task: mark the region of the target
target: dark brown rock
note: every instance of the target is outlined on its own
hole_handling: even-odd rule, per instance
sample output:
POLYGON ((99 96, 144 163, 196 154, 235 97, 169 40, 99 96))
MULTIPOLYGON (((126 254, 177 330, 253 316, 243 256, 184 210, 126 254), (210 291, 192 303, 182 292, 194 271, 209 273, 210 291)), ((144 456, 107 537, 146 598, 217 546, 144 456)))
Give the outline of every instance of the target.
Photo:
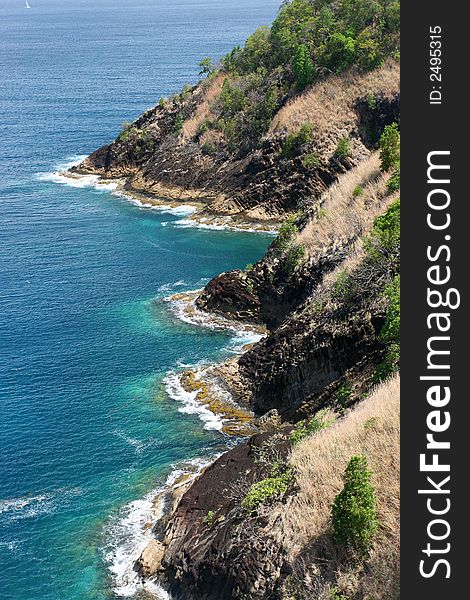
POLYGON ((269 532, 263 530, 263 523, 249 517, 240 508, 240 503, 252 483, 266 476, 268 467, 261 457, 264 442, 272 439, 278 457, 286 456, 289 446, 287 429, 285 434, 259 434, 242 443, 222 456, 206 470, 183 497, 168 525, 165 536, 166 551, 162 564, 162 574, 160 578, 176 600, 197 600, 266 599, 271 597, 283 562, 282 549, 273 544, 269 537, 269 532))

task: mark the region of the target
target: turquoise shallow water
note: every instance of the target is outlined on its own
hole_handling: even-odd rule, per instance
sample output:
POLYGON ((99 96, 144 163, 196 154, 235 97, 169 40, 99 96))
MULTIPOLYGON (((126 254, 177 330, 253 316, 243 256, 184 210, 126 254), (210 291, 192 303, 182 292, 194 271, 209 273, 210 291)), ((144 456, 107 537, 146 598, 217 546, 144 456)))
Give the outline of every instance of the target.
POLYGON ((237 341, 230 332, 213 331, 181 322, 168 311, 168 305, 154 301, 175 291, 201 287, 207 279, 226 269, 240 267, 261 257, 271 238, 265 235, 179 228, 181 216, 143 210, 101 188, 62 186, 49 174, 78 154, 85 154, 114 137, 122 124, 198 75, 196 64, 204 55, 218 56, 244 40, 255 27, 272 21, 278 1, 177 0, 170 3, 157 0, 75 1, 31 0, 31 11, 19 0, 0 0, 0 412, 0 598, 19 600, 72 600, 113 598, 133 590, 112 580, 110 566, 119 574, 136 538, 149 511, 148 493, 162 484, 179 463, 220 451, 224 442, 218 431, 205 429, 197 414, 181 413, 182 404, 167 395, 163 379, 181 365, 216 360, 229 353, 237 341))

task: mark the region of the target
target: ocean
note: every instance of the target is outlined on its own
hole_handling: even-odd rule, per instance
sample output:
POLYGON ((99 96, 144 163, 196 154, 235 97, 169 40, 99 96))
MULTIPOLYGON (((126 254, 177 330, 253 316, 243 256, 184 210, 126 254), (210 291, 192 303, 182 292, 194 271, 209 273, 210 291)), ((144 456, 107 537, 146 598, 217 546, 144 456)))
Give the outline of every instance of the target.
POLYGON ((264 234, 185 227, 185 210, 162 211, 143 208, 88 178, 68 186, 57 172, 112 139, 129 120, 199 76, 197 64, 205 55, 217 58, 245 40, 256 27, 272 22, 280 0, 98 0, 30 0, 30 10, 22 0, 0 0, 0 574, 0 600, 97 600, 159 596, 158 590, 141 590, 132 571, 133 558, 145 542, 155 492, 188 463, 198 464, 223 450, 227 442, 219 430, 219 423, 173 389, 172 374, 186 366, 210 363, 231 355, 248 338, 239 333, 202 327, 180 320, 161 299, 171 294, 201 288, 215 274, 259 260, 273 237, 264 234))

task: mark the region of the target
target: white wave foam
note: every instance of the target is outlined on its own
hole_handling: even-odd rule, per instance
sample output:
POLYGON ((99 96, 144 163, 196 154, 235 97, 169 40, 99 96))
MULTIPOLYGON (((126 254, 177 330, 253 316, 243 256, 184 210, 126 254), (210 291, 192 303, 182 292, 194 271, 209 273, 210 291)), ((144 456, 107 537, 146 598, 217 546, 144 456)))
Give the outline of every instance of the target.
POLYGON ((151 438, 146 440, 141 440, 128 436, 123 432, 118 430, 113 433, 124 441, 134 449, 137 455, 142 455, 147 449, 161 446, 161 441, 155 438, 151 438))
POLYGON ((151 524, 163 515, 163 501, 157 502, 157 491, 153 491, 142 499, 134 501, 124 507, 118 519, 111 523, 105 533, 109 544, 105 550, 105 560, 109 564, 109 568, 114 580, 114 591, 117 596, 124 597, 132 597, 143 585, 133 567, 135 562, 145 548, 151 538, 151 524))
POLYGON ((151 202, 146 202, 129 194, 127 194, 121 190, 113 192, 113 195, 118 196, 130 202, 141 209, 146 209, 156 211, 165 214, 169 214, 177 216, 188 216, 196 211, 196 207, 190 205, 180 204, 182 205, 173 206, 169 204, 158 204, 151 202))
POLYGON ((160 286, 159 285, 158 291, 161 292, 168 292, 172 290, 173 289, 187 285, 185 281, 183 280, 178 280, 177 282, 164 284, 160 286))
POLYGON ((245 330, 239 330, 236 335, 232 338, 230 347, 228 348, 231 353, 239 354, 243 352, 245 346, 254 344, 258 342, 265 337, 265 335, 257 332, 245 330))
POLYGON ((206 430, 212 430, 221 431, 223 427, 223 421, 221 417, 215 414, 204 406, 196 399, 197 391, 189 392, 184 389, 181 383, 181 372, 171 371, 165 377, 163 381, 168 395, 173 399, 181 403, 181 407, 178 409, 181 414, 193 414, 198 416, 203 423, 206 430))
MULTIPOLYGON (((266 335, 260 332, 219 315, 210 314, 197 308, 195 304, 195 300, 181 299, 174 299, 170 297, 164 300, 168 303, 171 311, 178 319, 189 324, 220 331, 228 331, 234 333, 229 349, 233 351, 240 352, 244 345, 255 343, 262 339, 266 335)), ((195 294, 198 290, 184 292, 189 295, 195 294)))
POLYGON ((233 231, 251 233, 262 233, 270 235, 277 235, 278 231, 274 229, 266 230, 254 227, 241 227, 229 222, 223 223, 222 222, 216 223, 206 222, 204 218, 198 219, 181 219, 175 222, 174 226, 182 228, 194 228, 218 231, 233 231))
POLYGON ((47 496, 43 495, 36 496, 28 497, 12 498, 0 501, 0 514, 8 512, 12 512, 14 513, 18 512, 34 503, 39 503, 43 502, 47 500, 47 496))
POLYGON ((77 155, 69 158, 55 165, 53 171, 49 172, 41 172, 36 175, 39 180, 49 182, 65 185, 76 188, 83 188, 90 187, 102 191, 113 191, 117 189, 118 185, 116 181, 103 180, 97 175, 92 175, 70 174, 66 172, 72 167, 76 166, 85 159, 87 155, 77 155))
POLYGON ((14 522, 46 515, 51 515, 68 503, 72 497, 79 495, 83 492, 80 488, 64 488, 50 493, 33 496, 27 496, 0 500, 0 514, 4 513, 6 517, 10 522, 14 522))
POLYGON ((104 557, 114 581, 114 592, 117 596, 125 598, 133 597, 141 590, 145 590, 159 600, 170 600, 170 596, 154 581, 147 581, 143 582, 134 568, 135 562, 153 537, 152 530, 153 525, 163 516, 165 508, 164 499, 164 492, 170 487, 179 487, 175 483, 183 474, 190 473, 194 479, 203 467, 209 465, 210 460, 196 459, 187 463, 192 469, 182 467, 174 469, 167 479, 164 485, 152 491, 142 499, 134 501, 125 506, 117 517, 110 522, 105 530, 107 545, 104 550, 104 557))

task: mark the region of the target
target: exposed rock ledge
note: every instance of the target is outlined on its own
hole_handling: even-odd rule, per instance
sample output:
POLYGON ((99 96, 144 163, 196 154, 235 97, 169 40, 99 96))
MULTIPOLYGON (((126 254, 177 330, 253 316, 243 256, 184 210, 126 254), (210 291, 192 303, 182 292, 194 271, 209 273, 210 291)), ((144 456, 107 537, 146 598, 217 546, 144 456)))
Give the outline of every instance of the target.
POLYGON ((278 579, 282 562, 282 553, 280 547, 278 556, 270 549, 268 553, 261 536, 251 537, 249 533, 250 526, 240 508, 240 502, 250 485, 267 474, 269 467, 268 462, 263 460, 263 452, 274 443, 279 459, 286 457, 290 446, 288 428, 274 433, 259 434, 240 444, 220 457, 197 478, 175 507, 157 527, 156 537, 143 552, 134 566, 145 579, 156 577, 169 591, 175 600, 219 600, 229 598, 243 598, 244 590, 258 590, 249 599, 263 598, 271 583, 278 579))

